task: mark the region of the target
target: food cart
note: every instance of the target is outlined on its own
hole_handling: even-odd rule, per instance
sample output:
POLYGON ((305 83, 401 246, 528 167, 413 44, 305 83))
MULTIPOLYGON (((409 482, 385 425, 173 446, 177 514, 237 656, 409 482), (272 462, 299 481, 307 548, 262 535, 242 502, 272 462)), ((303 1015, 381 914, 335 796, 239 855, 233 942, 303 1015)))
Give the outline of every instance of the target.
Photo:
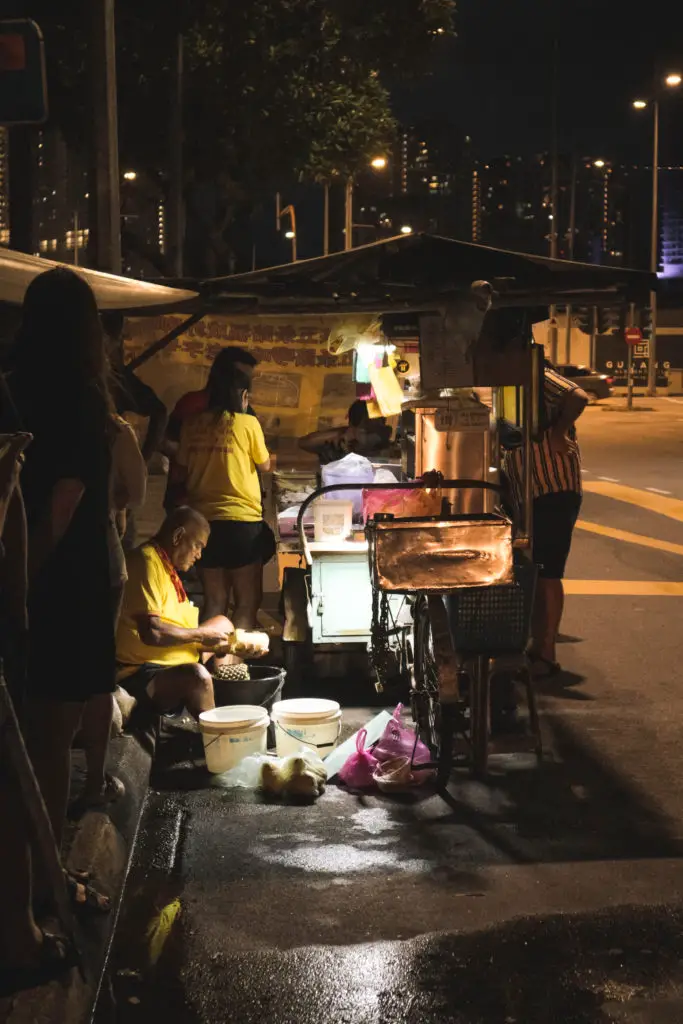
MULTIPOLYGON (((445 773, 452 739, 461 724, 463 658, 453 646, 453 635, 473 662, 468 697, 469 739, 476 768, 485 767, 488 745, 488 717, 491 656, 506 655, 512 630, 489 645, 496 631, 481 618, 485 611, 492 622, 507 614, 516 629, 513 654, 523 656, 525 638, 519 622, 530 614, 532 585, 523 584, 524 568, 531 565, 532 515, 530 459, 532 440, 539 430, 544 352, 533 341, 533 323, 546 319, 549 305, 630 305, 646 301, 653 282, 650 274, 510 253, 425 234, 387 240, 339 254, 204 283, 202 300, 207 310, 246 310, 264 317, 289 313, 380 318, 380 345, 397 317, 412 319, 420 360, 420 385, 405 404, 415 416, 414 445, 415 481, 397 480, 395 489, 427 489, 423 473, 434 470, 440 475, 429 489, 443 492, 442 516, 415 519, 406 551, 419 568, 422 538, 449 527, 458 517, 498 517, 499 459, 498 421, 503 417, 521 429, 525 455, 526 496, 516 526, 507 528, 507 575, 494 583, 496 601, 470 602, 470 614, 480 621, 476 646, 449 620, 443 598, 461 586, 436 577, 432 586, 418 575, 384 586, 376 555, 383 528, 381 514, 370 524, 368 544, 362 523, 335 541, 309 538, 304 519, 307 507, 330 490, 311 496, 312 480, 302 484, 297 537, 283 541, 280 551, 294 571, 284 572, 285 646, 291 671, 309 654, 324 651, 327 660, 321 678, 330 677, 330 653, 343 660, 356 647, 375 671, 377 685, 410 683, 416 717, 445 773), (504 594, 511 598, 508 611, 501 611, 504 594)), ((455 599, 456 619, 468 602, 455 599)))

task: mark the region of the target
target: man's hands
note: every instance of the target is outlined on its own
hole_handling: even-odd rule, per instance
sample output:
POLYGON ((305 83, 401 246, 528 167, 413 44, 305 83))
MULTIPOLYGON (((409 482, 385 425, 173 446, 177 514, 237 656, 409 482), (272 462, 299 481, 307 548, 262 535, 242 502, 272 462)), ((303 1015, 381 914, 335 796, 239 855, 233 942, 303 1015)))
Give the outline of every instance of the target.
POLYGON ((222 649, 228 647, 234 640, 234 634, 231 634, 212 625, 200 626, 197 631, 198 642, 202 647, 203 650, 210 651, 217 653, 227 653, 222 649))
POLYGON ((578 447, 575 441, 571 440, 566 430, 559 426, 556 426, 549 431, 549 443, 552 454, 560 456, 576 455, 578 451, 578 447))

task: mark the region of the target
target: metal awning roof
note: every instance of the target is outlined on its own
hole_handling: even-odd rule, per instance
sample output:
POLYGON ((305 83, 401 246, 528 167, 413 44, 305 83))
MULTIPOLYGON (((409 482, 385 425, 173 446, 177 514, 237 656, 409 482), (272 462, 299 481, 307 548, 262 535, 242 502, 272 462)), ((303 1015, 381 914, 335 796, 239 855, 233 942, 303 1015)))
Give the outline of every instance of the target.
MULTIPOLYGON (((186 310, 198 297, 198 292, 185 290, 100 272, 86 268, 66 265, 88 281, 94 292, 100 311, 118 311, 130 314, 158 313, 186 310)), ((18 306, 22 304, 27 287, 35 277, 62 264, 0 247, 0 302, 18 306)))
POLYGON ((204 301, 215 311, 275 313, 280 312, 336 313, 354 311, 376 312, 418 308, 447 302, 450 295, 469 289, 474 281, 488 281, 496 290, 495 306, 528 306, 556 304, 616 304, 629 301, 645 302, 651 289, 656 288, 656 277, 648 272, 600 266, 517 253, 426 234, 400 236, 331 255, 203 282, 201 288, 204 301))

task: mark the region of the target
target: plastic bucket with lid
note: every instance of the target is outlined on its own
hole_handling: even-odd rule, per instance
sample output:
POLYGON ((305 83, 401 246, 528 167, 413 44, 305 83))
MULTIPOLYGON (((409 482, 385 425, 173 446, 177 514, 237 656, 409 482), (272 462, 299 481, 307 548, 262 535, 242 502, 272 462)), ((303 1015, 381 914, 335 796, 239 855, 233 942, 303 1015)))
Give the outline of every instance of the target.
POLYGON ((302 748, 316 751, 323 759, 337 746, 341 730, 342 714, 339 703, 331 700, 311 698, 298 698, 276 702, 272 709, 272 718, 275 728, 277 756, 282 757, 298 753, 302 748))
POLYGON ((203 740, 207 767, 209 771, 216 774, 224 772, 234 767, 244 758, 252 754, 265 753, 269 716, 264 708, 253 705, 240 705, 215 708, 201 713, 199 717, 199 725, 203 740))

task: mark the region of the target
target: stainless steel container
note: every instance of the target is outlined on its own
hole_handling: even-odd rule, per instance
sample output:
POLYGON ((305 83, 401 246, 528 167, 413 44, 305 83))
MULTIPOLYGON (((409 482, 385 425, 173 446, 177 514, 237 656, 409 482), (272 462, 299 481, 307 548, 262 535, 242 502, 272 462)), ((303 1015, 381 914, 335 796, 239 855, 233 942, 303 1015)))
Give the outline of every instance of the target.
POLYGON ((512 533, 511 522, 505 517, 494 513, 440 520, 430 519, 403 519, 369 522, 365 528, 369 543, 370 567, 374 586, 382 591, 440 593, 471 587, 506 585, 513 582, 512 533))
MULTIPOLYGON (((415 478, 419 477, 429 470, 438 470, 447 479, 469 479, 488 480, 492 449, 490 429, 475 432, 445 431, 436 429, 437 404, 432 407, 415 409, 415 478)), ((496 497, 493 492, 480 489, 455 489, 444 493, 454 513, 472 513, 491 512, 496 505, 496 497)))

